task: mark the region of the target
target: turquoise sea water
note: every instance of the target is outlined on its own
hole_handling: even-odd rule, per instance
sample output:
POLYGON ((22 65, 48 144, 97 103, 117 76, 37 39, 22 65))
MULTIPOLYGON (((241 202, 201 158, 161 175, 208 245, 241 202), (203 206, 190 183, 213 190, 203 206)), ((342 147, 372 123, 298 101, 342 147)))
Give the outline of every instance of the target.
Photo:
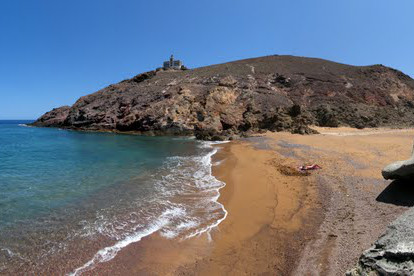
POLYGON ((181 237, 186 238, 210 229, 224 219, 226 213, 222 205, 217 202, 218 191, 224 184, 211 176, 211 157, 215 150, 212 145, 187 138, 159 137, 148 137, 103 133, 89 133, 47 128, 27 127, 24 121, 0 121, 0 273, 48 272, 55 261, 69 258, 56 274, 74 273, 78 274, 91 269, 101 262, 110 260, 124 247, 130 243, 139 241, 143 237, 157 231, 167 238, 181 237))

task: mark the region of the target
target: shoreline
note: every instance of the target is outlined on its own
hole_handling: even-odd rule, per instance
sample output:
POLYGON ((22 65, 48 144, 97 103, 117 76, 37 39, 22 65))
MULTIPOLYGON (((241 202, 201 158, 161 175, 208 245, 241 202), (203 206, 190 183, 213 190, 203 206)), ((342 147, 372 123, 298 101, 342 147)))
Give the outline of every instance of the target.
POLYGON ((157 232, 123 249, 112 261, 104 263, 90 273, 116 274, 207 275, 231 275, 267 273, 281 275, 303 275, 311 272, 327 275, 343 274, 354 267, 361 253, 371 245, 392 221, 408 208, 380 199, 390 183, 382 179, 379 172, 383 165, 401 156, 408 155, 414 133, 411 129, 404 131, 396 130, 378 131, 354 130, 351 134, 347 128, 324 129, 322 134, 309 136, 294 135, 287 133, 270 133, 215 146, 221 148, 212 158, 212 173, 218 179, 225 182, 225 187, 220 190, 219 202, 224 205, 228 213, 227 218, 209 232, 183 241, 163 238, 157 232), (297 174, 292 168, 315 161, 322 166, 322 170, 313 172, 307 176, 297 174))
POLYGON ((226 183, 219 199, 229 212, 228 218, 219 225, 217 231, 212 232, 213 248, 209 255, 200 259, 195 263, 183 266, 178 270, 178 274, 223 275, 257 274, 270 272, 282 275, 291 274, 296 260, 299 256, 300 250, 291 250, 293 245, 297 248, 304 248, 304 241, 313 238, 313 233, 321 222, 320 218, 317 214, 314 204, 318 196, 317 189, 313 179, 297 175, 286 176, 278 170, 281 164, 291 164, 291 160, 286 160, 275 155, 273 151, 258 149, 248 139, 218 146, 222 149, 213 157, 221 163, 213 168, 213 174, 220 180, 226 183))
POLYGON ((218 182, 224 184, 216 187, 206 188, 217 190, 217 196, 213 195, 211 201, 218 204, 224 212, 224 216, 212 224, 202 225, 196 231, 188 233, 183 236, 170 238, 162 234, 163 227, 157 230, 140 237, 136 241, 128 242, 127 246, 122 246, 109 260, 101 261, 102 257, 101 251, 109 251, 106 249, 116 247, 120 243, 124 243, 123 239, 116 244, 98 251, 92 259, 83 265, 73 270, 70 275, 95 275, 95 273, 104 274, 113 274, 142 273, 169 274, 177 268, 191 260, 194 255, 199 255, 200 252, 206 252, 211 244, 211 239, 210 232, 214 231, 221 222, 225 220, 228 213, 219 199, 222 190, 227 184, 214 177, 211 171, 216 162, 214 157, 220 149, 216 148, 229 142, 214 142, 204 141, 201 147, 207 147, 211 150, 198 161, 202 164, 209 164, 210 176, 215 180, 212 182, 218 182), (173 254, 174 260, 168 257, 173 254), (153 258, 155 254, 157 259, 153 258))
POLYGON ((184 275, 188 274, 209 275, 213 274, 218 275, 246 273, 251 274, 270 271, 286 274, 291 273, 300 252, 291 248, 304 248, 305 242, 313 237, 320 220, 315 208, 311 208, 317 199, 316 186, 311 178, 306 179, 301 176, 288 176, 290 181, 286 181, 286 176, 278 171, 278 162, 283 161, 274 155, 273 151, 265 150, 255 154, 258 150, 249 141, 235 141, 230 143, 214 145, 220 148, 213 158, 212 174, 218 179, 226 183, 224 188, 220 189, 219 202, 224 205, 228 213, 227 218, 211 230, 200 235, 186 240, 167 239, 156 233, 143 238, 139 243, 132 244, 122 250, 113 260, 101 264, 89 273, 110 274, 121 274, 126 273, 139 274, 184 275), (253 159, 255 166, 251 166, 251 155, 256 155, 253 159), (261 173, 266 173, 269 177, 263 178, 261 173), (254 186, 249 184, 255 182, 254 186))
MULTIPOLYGON (((199 154, 191 149, 192 155, 183 158, 187 163, 180 159, 173 163, 188 164, 192 166, 181 165, 176 167, 178 185, 184 181, 188 181, 189 186, 197 186, 197 192, 193 193, 191 189, 185 191, 182 197, 178 196, 171 199, 171 204, 175 206, 193 201, 199 208, 187 208, 188 213, 194 214, 192 221, 198 222, 198 227, 186 227, 186 218, 179 214, 183 219, 180 224, 174 224, 170 215, 157 219, 147 227, 131 232, 127 236, 116 238, 109 237, 102 235, 98 237, 92 236, 83 240, 83 236, 73 242, 68 242, 66 258, 59 258, 58 254, 38 265, 34 262, 20 267, 18 272, 36 271, 40 273, 75 275, 86 275, 95 274, 97 270, 103 273, 117 273, 119 266, 125 266, 130 268, 124 270, 125 274, 136 269, 136 259, 142 257, 140 252, 150 251, 157 243, 166 250, 165 245, 171 244, 171 248, 164 252, 169 255, 174 246, 181 247, 176 254, 182 254, 186 245, 192 246, 197 243, 203 243, 196 252, 192 252, 190 255, 204 250, 210 244, 202 242, 181 242, 177 239, 184 238, 198 231, 207 231, 214 227, 224 219, 227 213, 220 203, 216 203, 219 191, 224 185, 213 177, 211 173, 212 157, 216 152, 215 143, 205 142, 197 142, 196 147, 202 150, 199 154), (164 219, 169 220, 178 233, 182 230, 182 235, 176 235, 169 236, 171 228, 166 228, 170 225, 162 225, 164 219), (128 255, 130 248, 135 251, 130 258, 125 258, 124 250, 128 255), (188 177, 180 177, 180 172, 184 172, 188 177), (185 168, 192 168, 189 170, 181 170, 185 168), (197 209, 194 213, 190 213, 195 209, 197 209)), ((171 260, 167 260, 162 272, 171 271, 171 260)), ((143 258, 142 265, 148 264, 148 260, 143 258)), ((105 196, 105 191, 101 191, 101 196, 105 196)), ((157 251, 150 255, 158 255, 157 251)), ((204 241, 207 236, 202 234, 204 241)), ((200 240, 196 238, 190 240, 200 240)), ((77 221, 72 224, 76 225, 77 221)))
MULTIPOLYGON (((142 231, 128 236, 112 245, 102 248, 89 260, 82 265, 72 270, 68 275, 80 275, 86 273, 93 273, 97 270, 107 272, 106 263, 112 263, 112 259, 120 259, 117 254, 121 254, 126 248, 136 245, 139 246, 139 242, 144 239, 153 240, 166 240, 176 242, 180 242, 183 240, 190 240, 205 235, 210 235, 210 231, 218 226, 221 222, 225 220, 228 213, 224 206, 218 199, 220 196, 220 191, 227 184, 214 177, 211 171, 213 166, 213 157, 219 150, 216 146, 227 143, 228 142, 203 142, 196 145, 209 151, 203 155, 190 158, 198 160, 196 165, 190 166, 200 169, 197 171, 193 171, 195 183, 192 183, 199 188, 198 194, 191 194, 194 199, 203 200, 199 203, 208 208, 213 207, 212 212, 218 214, 222 211, 222 215, 207 223, 200 224, 198 228, 190 230, 192 231, 179 236, 173 235, 174 236, 165 235, 164 231, 166 226, 158 223, 166 219, 160 218, 142 231), (204 193, 209 193, 210 197, 198 199, 204 193), (207 201, 212 204, 206 204, 207 201)), ((185 199, 178 195, 175 204, 185 199)), ((175 230, 180 232, 180 227, 175 230)), ((198 212, 198 215, 202 215, 203 213, 198 212)), ((185 197, 190 195, 183 195, 185 197)))

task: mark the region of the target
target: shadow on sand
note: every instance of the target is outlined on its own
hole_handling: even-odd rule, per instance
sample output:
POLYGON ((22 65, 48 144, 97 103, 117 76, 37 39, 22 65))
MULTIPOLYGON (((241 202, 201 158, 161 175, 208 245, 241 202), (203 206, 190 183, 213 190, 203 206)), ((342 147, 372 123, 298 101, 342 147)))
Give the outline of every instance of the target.
POLYGON ((414 206, 414 179, 410 180, 396 180, 394 181, 382 191, 376 199, 376 200, 380 202, 392 204, 400 206, 405 206, 410 207, 414 206))

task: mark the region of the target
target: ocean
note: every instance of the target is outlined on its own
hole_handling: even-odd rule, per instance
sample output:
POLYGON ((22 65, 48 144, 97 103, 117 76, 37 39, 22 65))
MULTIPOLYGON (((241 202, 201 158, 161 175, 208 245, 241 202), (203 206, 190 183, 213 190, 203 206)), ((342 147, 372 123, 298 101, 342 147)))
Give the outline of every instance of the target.
POLYGON ((211 157, 217 150, 212 143, 198 141, 191 138, 167 137, 151 137, 105 133, 80 132, 53 128, 39 128, 26 126, 29 121, 0 121, 0 274, 32 273, 39 274, 79 275, 86 271, 91 271, 97 264, 113 259, 122 248, 151 234, 157 232, 166 238, 186 239, 209 231, 220 223, 228 213, 218 201, 219 189, 226 185, 211 174, 211 157))

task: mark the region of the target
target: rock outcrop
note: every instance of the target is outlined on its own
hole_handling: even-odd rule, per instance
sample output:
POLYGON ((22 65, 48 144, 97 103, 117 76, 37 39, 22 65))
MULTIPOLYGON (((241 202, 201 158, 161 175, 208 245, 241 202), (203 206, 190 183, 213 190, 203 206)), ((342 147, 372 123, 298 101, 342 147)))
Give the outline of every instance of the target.
POLYGON ((373 247, 363 253, 359 260, 358 267, 346 274, 348 275, 355 276, 394 275, 414 275, 414 209, 411 208, 388 227, 386 233, 376 241, 373 247))
POLYGON ((46 113, 34 123, 37 125, 48 127, 62 127, 69 113, 70 107, 71 106, 63 106, 61 107, 52 109, 52 110, 46 113))
POLYGON ((412 155, 410 159, 403 161, 397 161, 388 165, 382 170, 382 174, 385 179, 390 179, 394 180, 399 179, 403 179, 401 180, 407 179, 414 178, 414 149, 413 147, 412 155))
POLYGON ((383 126, 414 126, 414 80, 400 72, 381 65, 359 67, 341 64, 319 59, 288 56, 269 56, 259 58, 243 60, 189 70, 159 70, 147 72, 109 86, 95 93, 82 97, 72 106, 59 108, 45 114, 34 123, 35 126, 53 126, 65 128, 88 130, 128 131, 156 134, 181 135, 195 135, 201 139, 223 139, 267 130, 276 131, 289 131, 302 134, 313 133, 308 125, 314 125, 335 127, 343 125, 361 128, 383 126))

